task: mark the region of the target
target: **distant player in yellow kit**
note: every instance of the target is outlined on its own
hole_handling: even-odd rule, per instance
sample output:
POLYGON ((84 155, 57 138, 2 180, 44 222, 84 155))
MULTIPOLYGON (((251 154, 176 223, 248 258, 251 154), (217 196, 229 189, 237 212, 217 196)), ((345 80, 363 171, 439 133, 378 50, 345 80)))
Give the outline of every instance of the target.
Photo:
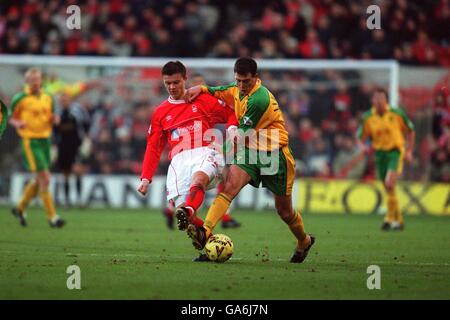
POLYGON ((51 95, 43 91, 41 87, 42 81, 42 74, 40 69, 32 68, 26 71, 25 76, 26 87, 23 91, 16 94, 12 100, 10 110, 11 117, 9 121, 12 126, 16 128, 17 132, 21 139, 21 147, 24 160, 24 164, 26 169, 36 174, 36 179, 29 182, 24 189, 23 195, 17 206, 12 209, 12 213, 18 218, 22 226, 26 226, 25 210, 30 201, 39 193, 41 199, 46 211, 50 226, 60 228, 66 223, 57 215, 52 197, 48 189, 50 178, 50 157, 51 137, 53 124, 59 120, 54 114, 54 103, 51 95))
POLYGON ((381 228, 384 230, 404 230, 404 221, 400 209, 395 189, 397 180, 402 172, 404 159, 408 162, 412 160, 415 137, 414 125, 406 115, 402 109, 390 106, 387 101, 387 92, 382 89, 377 89, 373 95, 372 100, 373 107, 364 114, 360 128, 358 130, 358 134, 363 150, 368 151, 369 147, 363 143, 370 137, 372 146, 375 150, 375 160, 377 175, 384 185, 387 196, 387 204, 388 210, 381 228), (404 134, 407 138, 407 146, 405 146, 405 141, 404 134))

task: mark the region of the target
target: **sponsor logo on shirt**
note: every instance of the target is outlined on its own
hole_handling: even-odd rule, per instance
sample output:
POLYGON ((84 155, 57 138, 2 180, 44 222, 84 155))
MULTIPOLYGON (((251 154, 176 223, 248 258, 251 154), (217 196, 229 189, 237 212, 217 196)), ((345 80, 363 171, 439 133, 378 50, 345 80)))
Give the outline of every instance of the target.
POLYGON ((202 123, 199 121, 195 121, 194 123, 188 126, 176 128, 171 133, 172 139, 177 139, 181 136, 190 134, 192 132, 197 131, 201 131, 202 123))

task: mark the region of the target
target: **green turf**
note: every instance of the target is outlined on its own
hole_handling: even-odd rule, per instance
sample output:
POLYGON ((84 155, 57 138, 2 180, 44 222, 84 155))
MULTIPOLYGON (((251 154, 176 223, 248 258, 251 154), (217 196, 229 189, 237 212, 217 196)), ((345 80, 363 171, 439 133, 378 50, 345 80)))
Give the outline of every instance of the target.
MULTIPOLYGON (((243 225, 240 229, 224 231, 234 240, 235 252, 231 260, 223 264, 190 262, 196 253, 184 232, 168 230, 159 211, 130 210, 73 210, 61 213, 69 222, 63 230, 50 229, 42 209, 29 209, 28 214, 29 227, 21 228, 6 207, 2 207, 0 217, 0 299, 450 299, 450 219, 445 217, 418 216, 406 218, 405 232, 383 232, 379 230, 380 216, 363 216, 305 215, 304 219, 308 231, 316 234, 317 242, 306 261, 300 265, 287 263, 295 244, 289 230, 274 212, 259 212, 239 211, 234 214, 243 225), (81 268, 81 290, 68 290, 66 268, 74 263, 81 268), (368 290, 366 285, 368 265, 378 265, 381 269, 381 290, 368 290)), ((219 226, 216 232, 224 232, 219 226)))

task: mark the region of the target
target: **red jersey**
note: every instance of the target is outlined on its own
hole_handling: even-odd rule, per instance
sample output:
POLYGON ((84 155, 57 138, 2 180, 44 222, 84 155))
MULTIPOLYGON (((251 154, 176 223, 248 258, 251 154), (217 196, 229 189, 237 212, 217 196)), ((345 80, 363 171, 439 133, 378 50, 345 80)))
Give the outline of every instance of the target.
POLYGON ((147 145, 144 157, 142 169, 141 179, 147 179, 151 181, 159 162, 161 154, 166 144, 169 143, 169 159, 172 159, 174 155, 182 151, 209 145, 214 139, 205 132, 220 123, 226 123, 227 127, 234 126, 238 126, 238 122, 234 110, 223 102, 208 94, 200 94, 193 102, 187 103, 183 100, 173 100, 170 97, 158 106, 153 113, 150 127, 148 131, 147 145))

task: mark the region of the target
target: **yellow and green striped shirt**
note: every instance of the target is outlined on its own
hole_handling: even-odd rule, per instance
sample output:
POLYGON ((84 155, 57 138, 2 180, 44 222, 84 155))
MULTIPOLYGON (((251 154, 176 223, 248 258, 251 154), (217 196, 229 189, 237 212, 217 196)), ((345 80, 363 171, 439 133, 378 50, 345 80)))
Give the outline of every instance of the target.
POLYGON ((261 81, 258 79, 254 87, 248 95, 242 96, 235 82, 225 86, 209 87, 211 86, 202 86, 202 92, 210 93, 234 108, 236 116, 239 122, 239 128, 246 132, 252 128, 256 131, 258 139, 252 139, 246 144, 248 148, 266 151, 278 149, 288 145, 288 133, 285 127, 284 119, 278 103, 272 93, 266 87, 262 86, 261 81))
POLYGON ((11 117, 22 121, 25 123, 25 127, 17 130, 18 134, 21 138, 47 138, 51 136, 53 124, 53 120, 54 104, 52 96, 42 90, 38 95, 31 94, 27 87, 25 90, 16 94, 13 98, 11 104, 11 117))
POLYGON ((386 111, 381 115, 377 113, 374 107, 373 107, 363 115, 362 122, 358 130, 358 137, 363 141, 370 137, 374 150, 389 151, 395 149, 402 151, 404 148, 404 134, 407 130, 412 131, 414 130, 414 125, 401 108, 393 108, 388 105, 386 107, 386 111))

